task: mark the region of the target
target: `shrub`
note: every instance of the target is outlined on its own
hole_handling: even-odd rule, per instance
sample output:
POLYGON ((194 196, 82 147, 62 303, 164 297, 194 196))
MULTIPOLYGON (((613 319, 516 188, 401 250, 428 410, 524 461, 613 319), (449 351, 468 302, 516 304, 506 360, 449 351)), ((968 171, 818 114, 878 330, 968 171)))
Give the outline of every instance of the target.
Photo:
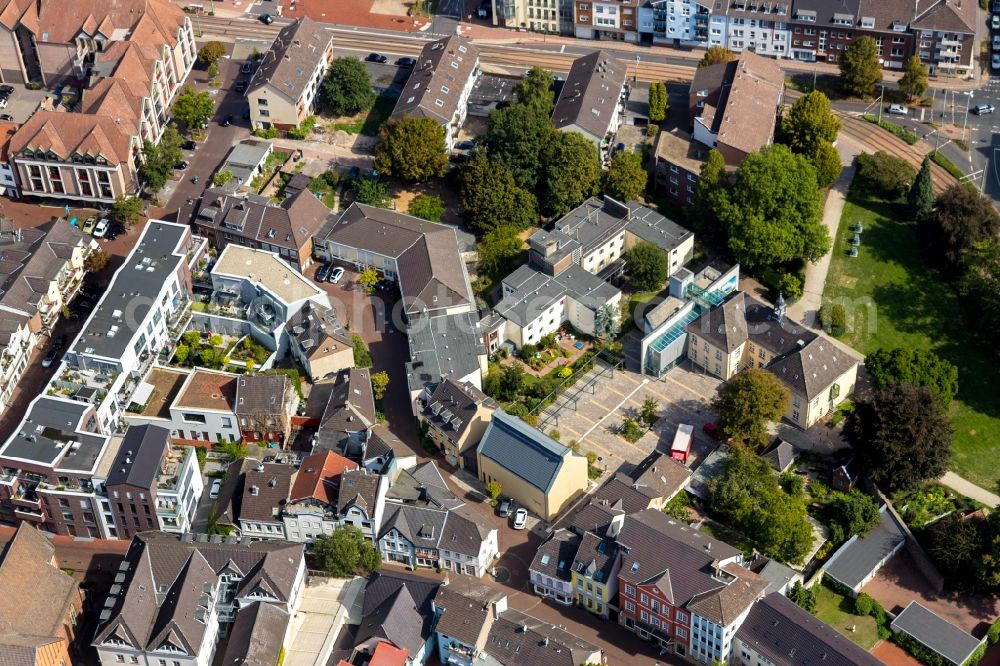
POLYGON ((889 132, 906 143, 912 145, 916 144, 919 138, 916 134, 908 130, 902 126, 887 120, 880 120, 875 116, 866 113, 863 117, 869 123, 875 124, 889 132))
POLYGON ((876 194, 890 200, 894 200, 904 195, 916 178, 917 173, 913 166, 904 160, 883 151, 879 151, 873 154, 861 153, 857 159, 857 176, 876 194))
POLYGON ((373 361, 367 346, 362 338, 356 334, 352 334, 352 338, 355 366, 361 368, 368 368, 372 366, 373 361))
POLYGON ((531 343, 527 343, 522 346, 520 352, 520 358, 527 360, 533 358, 538 352, 537 347, 531 343))
POLYGON ((818 314, 821 325, 823 329, 833 336, 838 337, 845 333, 847 324, 846 317, 846 311, 843 305, 839 304, 826 303, 821 306, 818 314))

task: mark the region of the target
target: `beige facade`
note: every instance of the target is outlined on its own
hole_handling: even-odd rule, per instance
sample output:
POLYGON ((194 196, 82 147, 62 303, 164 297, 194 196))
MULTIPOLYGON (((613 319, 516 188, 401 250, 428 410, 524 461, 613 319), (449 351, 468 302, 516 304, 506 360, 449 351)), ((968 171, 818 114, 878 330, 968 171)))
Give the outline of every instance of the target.
POLYGON ((588 477, 586 458, 576 455, 566 456, 563 467, 547 492, 543 491, 532 485, 492 459, 479 457, 479 477, 484 482, 497 481, 501 486, 503 496, 508 497, 546 521, 550 521, 557 517, 572 501, 586 491, 588 477))
POLYGON ((858 364, 855 363, 810 401, 804 394, 793 392, 789 408, 784 417, 802 428, 808 428, 814 425, 824 416, 836 410, 839 405, 853 393, 856 384, 858 364))
POLYGON ((328 344, 340 346, 318 349, 312 355, 299 354, 296 345, 291 345, 292 354, 300 361, 310 378, 314 380, 333 375, 345 369, 354 367, 353 347, 328 340, 328 344))
POLYGON ((450 459, 455 459, 460 468, 465 468, 465 459, 463 455, 470 449, 476 446, 482 437, 495 409, 484 404, 478 404, 475 413, 464 432, 453 442, 442 427, 433 421, 425 421, 428 425, 428 436, 444 453, 450 459))

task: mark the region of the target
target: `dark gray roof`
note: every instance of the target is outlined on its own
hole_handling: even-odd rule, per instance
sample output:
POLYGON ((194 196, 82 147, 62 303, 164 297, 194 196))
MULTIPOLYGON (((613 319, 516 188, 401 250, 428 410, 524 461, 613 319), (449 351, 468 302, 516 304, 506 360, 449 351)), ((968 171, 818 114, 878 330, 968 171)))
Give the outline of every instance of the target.
POLYGON ((658 451, 654 451, 642 461, 628 474, 618 472, 593 494, 591 503, 607 507, 616 507, 620 511, 629 514, 647 509, 652 501, 660 499, 670 499, 690 483, 691 473, 688 468, 658 451))
POLYGON ((816 337, 803 346, 796 348, 786 355, 773 360, 766 368, 794 392, 811 400, 823 394, 835 380, 843 375, 853 366, 858 365, 858 360, 826 338, 816 337))
POLYGON ((446 378, 437 385, 423 411, 425 419, 437 426, 451 442, 457 442, 467 430, 480 405, 496 408, 496 403, 470 382, 461 383, 451 378, 446 378))
POLYGON ((772 592, 753 605, 748 615, 736 633, 737 638, 765 657, 776 666, 799 666, 803 664, 822 664, 826 666, 880 666, 882 662, 778 592, 772 592))
POLYGON ((727 353, 731 353, 747 340, 748 336, 745 303, 746 298, 742 291, 735 293, 718 306, 705 313, 700 317, 687 325, 686 329, 688 333, 703 339, 727 353))
POLYGON ((62 219, 38 228, 31 227, 14 229, 5 227, 0 236, 0 302, 7 308, 16 310, 18 315, 6 309, 0 314, 0 321, 21 321, 23 316, 32 316, 37 310, 38 305, 47 292, 51 281, 55 280, 71 256, 74 247, 84 245, 89 241, 79 228, 70 225, 62 219))
POLYGON ((271 374, 269 375, 244 375, 238 378, 236 390, 236 401, 234 412, 238 415, 277 415, 286 413, 286 400, 291 400, 295 395, 291 388, 289 376, 282 374, 271 374))
POLYGON ((509 415, 500 408, 494 412, 490 425, 487 428, 477 450, 479 454, 492 460, 532 486, 543 492, 548 492, 559 473, 565 458, 576 454, 547 435, 516 417, 509 415))
POLYGON ((854 590, 872 573, 882 566, 887 558, 902 546, 905 540, 904 533, 885 507, 882 506, 879 524, 863 538, 853 537, 832 555, 824 568, 827 575, 854 590))
POLYGON ((768 594, 775 591, 780 591, 801 576, 792 569, 776 560, 770 559, 762 555, 757 555, 752 562, 748 563, 748 567, 762 578, 768 581, 768 586, 764 593, 768 594))
POLYGON ((567 296, 595 312, 620 293, 616 287, 574 263, 556 276, 550 276, 527 265, 522 265, 503 280, 503 284, 513 289, 495 306, 494 312, 523 327, 535 319, 557 302, 567 296))
POLYGON ((433 549, 437 548, 449 513, 441 509, 388 502, 385 507, 383 520, 379 530, 380 539, 394 529, 415 547, 433 549))
POLYGON ((519 611, 508 609, 494 622, 487 637, 484 651, 500 663, 508 665, 527 666, 579 666, 587 662, 602 662, 601 648, 560 627, 539 620, 519 611))
POLYGON ((459 107, 463 90, 468 80, 475 72, 479 58, 479 49, 466 37, 450 36, 425 44, 394 108, 393 117, 412 116, 432 117, 442 123, 450 123, 454 117, 463 111, 459 107))
POLYGON ((478 557, 481 551, 483 542, 488 538, 490 532, 495 529, 484 523, 481 517, 465 506, 460 506, 449 511, 439 546, 442 550, 446 550, 474 557, 478 557))
POLYGON ((856 22, 861 0, 795 0, 792 16, 802 10, 815 12, 815 25, 825 27, 837 25, 832 23, 835 14, 851 18, 852 24, 856 22))
POLYGON ((644 240, 656 245, 668 253, 693 236, 692 232, 654 210, 635 201, 627 203, 629 211, 628 222, 626 226, 627 231, 644 240))
POLYGON ((128 485, 147 489, 155 487, 162 459, 169 445, 170 431, 159 426, 149 425, 134 425, 129 427, 123 439, 106 482, 107 486, 128 485))
POLYGON ((271 149, 271 142, 249 138, 242 140, 232 147, 219 171, 227 170, 231 172, 238 183, 243 184, 250 178, 250 174, 263 163, 271 149))
POLYGON ((317 303, 309 299, 286 323, 285 330, 292 344, 296 345, 299 351, 308 358, 316 358, 328 351, 332 351, 345 347, 351 347, 352 343, 350 336, 339 320, 334 309, 317 303))
POLYGON ((365 589, 361 624, 354 639, 356 645, 375 637, 389 639, 396 647, 406 648, 412 654, 416 654, 430 636, 433 619, 432 601, 440 585, 437 581, 397 573, 382 572, 371 574, 365 589))
POLYGON ((317 433, 318 441, 318 448, 335 451, 340 450, 349 433, 359 433, 371 429, 377 422, 369 368, 350 368, 340 371, 337 375, 317 433))
POLYGON ((342 514, 351 506, 356 506, 364 510, 369 517, 374 516, 378 493, 379 484, 381 477, 368 472, 364 467, 345 471, 341 474, 337 501, 338 511, 342 514))
POLYGON ((285 611, 275 604, 258 601, 239 611, 230 631, 224 658, 222 663, 226 666, 277 666, 282 649, 289 616, 285 611))
POLYGON ((551 118, 557 129, 580 128, 596 141, 604 139, 608 132, 617 109, 626 80, 626 64, 602 51, 596 51, 576 59, 571 67, 554 108, 551 118))
POLYGON ((938 615, 914 599, 891 623, 891 629, 904 632, 931 650, 957 666, 962 666, 982 642, 938 615))
POLYGON ((271 463, 261 463, 245 472, 242 500, 238 519, 242 521, 280 522, 279 511, 288 499, 296 468, 290 465, 271 463))
POLYGON ((581 542, 581 537, 567 529, 558 529, 544 542, 538 548, 529 569, 554 579, 566 582, 571 580, 571 567, 581 542))
POLYGON ((267 84, 284 96, 294 101, 301 98, 312 75, 319 64, 325 57, 325 52, 333 38, 331 33, 309 17, 303 17, 284 27, 276 37, 271 47, 264 55, 251 83, 250 92, 267 84))
POLYGON ((463 505, 464 501, 460 499, 448 488, 434 462, 428 461, 416 466, 410 470, 400 470, 394 481, 387 495, 389 499, 402 503, 417 506, 444 509, 452 509, 463 505))
POLYGON ((87 472, 94 471, 109 441, 105 436, 86 432, 82 422, 86 414, 92 410, 92 405, 49 396, 40 396, 33 401, 24 419, 0 450, 0 457, 32 462, 68 471, 87 472))
POLYGON ((448 587, 441 586, 436 593, 434 600, 435 611, 438 616, 434 631, 456 640, 468 646, 476 646, 483 628, 491 621, 492 610, 489 603, 484 603, 482 599, 469 596, 452 590, 448 587))
MULTIPOLYGON (((606 533, 608 528, 615 517, 624 515, 623 502, 619 500, 614 502, 599 498, 594 498, 574 515, 568 526, 573 531, 581 535, 589 531, 602 536, 606 533)), ((637 510, 648 508, 648 498, 647 503, 637 510)))
POLYGON ((164 285, 186 260, 185 250, 179 246, 190 228, 184 225, 151 220, 143 231, 137 244, 116 273, 68 353, 91 355, 117 360, 133 347, 138 330, 147 315, 151 304, 155 302, 164 285), (109 335, 113 328, 117 333, 109 335))
POLYGON ((449 376, 461 379, 481 370, 480 357, 486 355, 478 325, 479 318, 475 312, 431 317, 411 317, 407 332, 411 360, 405 364, 410 390, 419 390, 429 383, 440 381, 442 377, 449 376))
POLYGON ((332 224, 325 225, 317 237, 318 242, 333 243, 382 255, 396 259, 401 293, 404 297, 407 314, 473 304, 474 300, 454 228, 445 225, 433 223, 390 210, 354 203, 332 224))
MULTIPOLYGON (((571 567, 577 574, 588 577, 600 583, 608 582, 612 570, 617 561, 618 548, 613 538, 603 538, 592 532, 586 532, 583 536, 571 567)), ((612 597, 615 591, 611 591, 612 597)))
POLYGON ((779 438, 774 442, 761 455, 775 471, 783 472, 794 463, 795 457, 795 451, 792 444, 779 438))

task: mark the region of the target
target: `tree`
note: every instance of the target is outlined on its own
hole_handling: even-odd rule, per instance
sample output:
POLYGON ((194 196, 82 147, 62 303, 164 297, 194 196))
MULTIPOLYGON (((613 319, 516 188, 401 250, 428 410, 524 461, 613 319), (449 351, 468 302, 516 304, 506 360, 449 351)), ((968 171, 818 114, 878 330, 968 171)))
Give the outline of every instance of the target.
POLYGON ((355 366, 359 368, 370 368, 373 363, 372 358, 366 344, 362 338, 356 334, 351 335, 354 359, 355 366))
POLYGON ((729 62, 738 58, 737 54, 721 46, 710 46, 707 50, 702 58, 697 65, 697 69, 717 64, 729 62))
POLYGON ((346 578, 359 574, 367 576, 381 567, 381 556, 372 543, 366 540, 360 530, 352 525, 342 525, 328 535, 321 535, 315 539, 312 551, 315 560, 323 570, 335 577, 346 578))
POLYGON ((842 304, 826 302, 820 308, 818 315, 822 328, 833 336, 838 337, 842 335, 846 332, 847 320, 846 310, 842 304))
POLYGON ((620 331, 620 323, 618 313, 609 305, 605 304, 596 311, 595 316, 595 335, 602 340, 613 339, 617 337, 620 331))
POLYGON ((524 367, 521 363, 514 361, 504 367, 500 378, 499 389, 499 398, 505 401, 512 401, 517 398, 523 389, 524 383, 524 367))
POLYGON ((874 39, 868 36, 863 36, 851 42, 845 50, 839 64, 840 70, 840 82, 843 89, 849 94, 861 97, 866 97, 872 95, 877 84, 882 81, 882 70, 879 61, 878 46, 874 39))
POLYGON ((357 202, 368 205, 381 208, 391 208, 391 198, 387 183, 373 177, 361 177, 354 180, 352 186, 355 196, 357 202))
MULTIPOLYGON (((862 153, 857 157, 857 177, 871 189, 873 193, 889 200, 894 200, 906 193, 917 176, 916 170, 906 161, 883 151, 878 151, 874 154, 862 153)), ((929 179, 930 173, 928 165, 927 175, 929 179)))
POLYGON ((652 291, 661 289, 667 277, 667 258, 665 252, 653 243, 644 240, 639 242, 627 251, 625 255, 626 266, 630 276, 630 281, 636 289, 643 291, 652 291))
POLYGON ((110 214, 112 218, 127 225, 131 225, 138 221, 142 213, 143 205, 141 201, 136 197, 118 197, 110 208, 110 214))
POLYGON ((169 124, 165 128, 159 143, 155 144, 144 140, 142 150, 143 160, 139 168, 139 174, 148 189, 155 193, 162 189, 174 168, 184 158, 181 150, 182 138, 173 124, 169 124))
POLYGON ((733 377, 719 388, 718 395, 713 403, 713 407, 719 414, 718 424, 724 436, 732 440, 741 441, 747 440, 752 446, 761 446, 767 442, 767 424, 780 419, 787 409, 790 401, 790 394, 774 375, 759 368, 750 368, 733 377))
POLYGON ((821 188, 826 188, 832 186, 840 176, 842 169, 842 165, 839 153, 835 147, 829 142, 822 142, 817 147, 815 152, 812 157, 812 163, 816 172, 817 185, 821 188))
POLYGON ((665 84, 661 81, 655 81, 650 84, 649 93, 649 102, 648 117, 650 122, 657 124, 665 120, 669 106, 667 90, 665 84))
POLYGON ((524 242, 518 235, 516 230, 508 226, 501 226, 488 231, 477 246, 481 272, 492 276, 505 275, 513 260, 520 254, 524 246, 524 242))
POLYGON ((948 468, 951 456, 952 427, 938 399, 928 388, 906 384, 891 384, 857 401, 854 411, 848 418, 845 433, 858 453, 864 467, 875 482, 890 490, 907 490, 915 487, 924 481, 940 477, 948 468))
POLYGON ((375 102, 376 96, 371 84, 371 78, 365 66, 357 57, 339 57, 333 61, 323 81, 320 91, 320 99, 322 106, 335 116, 348 116, 357 114, 371 109, 375 102))
POLYGON ((919 56, 915 55, 909 58, 904 65, 903 74, 898 83, 900 90, 906 94, 909 99, 917 98, 923 96, 928 87, 928 68, 921 63, 919 56))
POLYGON ((444 129, 438 121, 429 117, 404 117, 397 119, 393 119, 382 125, 379 131, 379 143, 374 156, 374 167, 380 174, 398 178, 411 182, 423 182, 430 178, 443 176, 448 166, 444 129))
POLYGON ((367 267, 359 274, 358 281, 366 295, 370 295, 374 293, 376 287, 381 280, 379 273, 372 267, 367 267))
POLYGON ((491 160, 504 164, 510 171, 518 187, 533 191, 540 175, 540 154, 543 146, 555 132, 548 114, 536 106, 521 104, 515 104, 492 111, 489 116, 489 129, 483 140, 486 151, 491 160))
POLYGON ((976 191, 957 183, 937 197, 931 216, 921 222, 919 228, 929 255, 938 262, 950 277, 955 277, 960 271, 963 254, 976 243, 996 237, 1000 231, 1000 217, 991 201, 976 191))
POLYGON ((495 506, 499 498, 502 491, 502 485, 496 480, 487 482, 484 486, 484 491, 488 498, 491 504, 495 506))
POLYGON ((911 180, 912 184, 907 193, 907 205, 911 219, 919 222, 928 218, 933 210, 934 204, 934 195, 929 156, 925 156, 921 164, 920 170, 916 174, 915 178, 911 180))
POLYGON ((390 375, 385 371, 381 371, 370 375, 370 377, 374 398, 377 401, 381 401, 390 382, 390 375))
POLYGON ((994 239, 974 244, 965 254, 963 274, 957 287, 973 323, 983 335, 992 336, 1000 327, 1000 241, 994 239))
POLYGON ((89 253, 86 258, 84 268, 89 272, 97 272, 102 270, 107 267, 109 260, 107 253, 101 248, 97 248, 89 253))
POLYGON ((207 73, 210 80, 214 80, 218 75, 218 67, 217 63, 213 63, 209 64, 207 73))
POLYGON ((659 402, 651 396, 647 396, 644 400, 640 409, 640 415, 642 420, 647 426, 651 426, 658 420, 657 411, 659 408, 659 402))
POLYGON ((212 179, 213 185, 222 186, 231 181, 234 176, 231 170, 226 169, 213 174, 212 179))
POLYGON ((198 52, 198 59, 207 65, 216 64, 225 54, 225 47, 221 42, 215 41, 209 41, 198 52))
POLYGON ((716 211, 728 234, 728 246, 739 263, 753 267, 769 266, 795 261, 816 261, 832 246, 829 234, 821 222, 822 198, 817 184, 815 170, 805 157, 793 154, 786 145, 772 145, 748 156, 737 169, 736 184, 730 189, 716 196, 716 211))
POLYGON ((184 364, 189 357, 190 353, 190 348, 185 344, 178 344, 175 350, 174 355, 174 361, 179 364, 184 364))
POLYGON ((708 153, 705 161, 701 168, 698 180, 695 186, 695 192, 694 213, 692 217, 695 223, 696 231, 712 236, 719 236, 725 232, 720 226, 716 211, 720 199, 724 199, 727 185, 726 165, 722 155, 717 149, 711 149, 708 153))
POLYGON ((554 78, 550 72, 538 66, 534 66, 528 72, 515 86, 515 94, 518 104, 527 106, 536 109, 547 116, 551 115, 555 103, 553 90, 554 78))
POLYGON ((815 591, 802 585, 801 581, 796 581, 794 585, 788 593, 788 598, 799 606, 810 613, 815 615, 817 611, 817 604, 815 591))
POLYGON ((906 348, 879 349, 868 354, 865 358, 865 367, 873 387, 880 390, 894 384, 907 384, 926 387, 939 399, 943 408, 947 409, 958 390, 958 370, 952 363, 929 351, 906 348))
POLYGON ((410 215, 433 222, 440 222, 445 211, 444 204, 439 196, 427 194, 420 194, 411 201, 408 211, 410 215))
POLYGON ((626 203, 640 198, 645 190, 648 177, 648 173, 642 164, 642 159, 639 153, 622 151, 615 154, 610 161, 602 179, 602 189, 604 193, 619 201, 626 203))
POLYGON ((537 206, 534 195, 518 186, 511 171, 503 163, 481 155, 475 155, 462 171, 460 197, 468 222, 478 233, 483 234, 497 227, 506 226, 519 231, 526 229, 537 221, 537 206))
POLYGON ((172 109, 175 119, 188 129, 202 129, 212 117, 215 110, 214 101, 208 92, 198 92, 192 85, 186 84, 177 95, 172 109))
POLYGON ((781 124, 781 140, 796 153, 809 156, 815 154, 821 144, 831 144, 836 140, 841 124, 833 114, 828 96, 819 91, 813 91, 799 98, 790 109, 781 124))
POLYGON ((837 493, 829 504, 828 509, 830 515, 831 541, 838 544, 856 534, 859 538, 866 535, 879 524, 880 519, 879 506, 870 496, 857 489, 853 489, 847 493, 837 493))
POLYGON ((596 192, 601 173, 596 146, 581 135, 573 132, 559 132, 554 134, 541 150, 541 162, 542 166, 540 203, 544 213, 549 216, 561 216, 570 211, 596 192))

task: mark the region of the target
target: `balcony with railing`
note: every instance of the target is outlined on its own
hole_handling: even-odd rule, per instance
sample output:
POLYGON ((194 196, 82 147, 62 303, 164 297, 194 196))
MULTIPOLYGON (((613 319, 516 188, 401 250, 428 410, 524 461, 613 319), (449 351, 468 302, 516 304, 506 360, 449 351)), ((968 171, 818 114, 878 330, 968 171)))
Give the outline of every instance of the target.
POLYGON ((40 511, 42 507, 41 499, 39 498, 34 489, 28 489, 24 486, 19 485, 11 498, 12 503, 17 507, 40 511))
POLYGON ((40 509, 36 510, 14 506, 14 512, 15 516, 23 520, 40 523, 45 522, 46 518, 44 512, 40 509))

